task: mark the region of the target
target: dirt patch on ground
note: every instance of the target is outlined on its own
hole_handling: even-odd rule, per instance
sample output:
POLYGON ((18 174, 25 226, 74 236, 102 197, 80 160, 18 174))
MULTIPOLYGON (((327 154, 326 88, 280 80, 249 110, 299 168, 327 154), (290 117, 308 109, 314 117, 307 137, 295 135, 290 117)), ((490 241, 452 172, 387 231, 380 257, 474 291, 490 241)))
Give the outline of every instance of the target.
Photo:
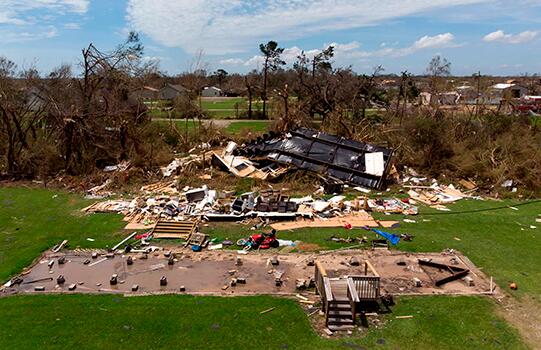
POLYGON ((298 251, 303 252, 315 252, 320 250, 321 248, 319 245, 311 243, 307 243, 301 242, 296 247, 298 251))
POLYGON ((526 296, 519 300, 511 296, 506 295, 497 299, 501 307, 497 308, 497 313, 505 319, 511 324, 516 327, 525 342, 533 349, 539 349, 541 342, 541 305, 530 297, 526 296))
POLYGON ((170 247, 175 258, 171 264, 167 248, 149 254, 147 259, 142 259, 142 253, 136 253, 106 257, 102 255, 92 258, 90 251, 79 253, 71 251, 59 253, 47 252, 23 277, 23 282, 10 288, 22 293, 34 293, 36 286, 42 286, 45 292, 69 292, 69 284, 78 284, 74 292, 131 293, 131 286, 135 284, 139 286, 137 293, 179 292, 180 286, 185 286, 186 292, 196 294, 235 295, 242 294, 295 294, 297 280, 309 280, 314 277, 314 268, 309 262, 314 259, 320 262, 330 277, 339 278, 346 276, 364 275, 366 271, 365 260, 370 261, 381 277, 381 294, 389 293, 395 295, 431 295, 435 294, 470 295, 487 293, 490 281, 474 266, 463 262, 461 255, 441 253, 407 253, 392 251, 351 251, 326 254, 308 253, 275 254, 269 253, 250 253, 245 256, 234 251, 209 251, 198 253, 179 247, 170 247), (470 285, 459 279, 436 287, 430 273, 418 264, 418 259, 426 259, 445 264, 452 264, 470 269, 474 284, 470 285), (247 282, 234 287, 229 284, 233 278, 244 278, 247 282), (113 286, 108 282, 113 275, 118 275, 118 284, 113 286), (159 281, 163 275, 169 280, 166 286, 160 285, 159 281), (65 277, 65 284, 57 284, 57 278, 61 275, 65 277), (272 257, 278 258, 279 264, 271 264, 272 257), (284 282, 277 287, 275 278, 279 278, 284 282), (415 286, 414 279, 421 281, 421 287, 415 286), (64 264, 59 264, 59 258, 64 258, 64 264))

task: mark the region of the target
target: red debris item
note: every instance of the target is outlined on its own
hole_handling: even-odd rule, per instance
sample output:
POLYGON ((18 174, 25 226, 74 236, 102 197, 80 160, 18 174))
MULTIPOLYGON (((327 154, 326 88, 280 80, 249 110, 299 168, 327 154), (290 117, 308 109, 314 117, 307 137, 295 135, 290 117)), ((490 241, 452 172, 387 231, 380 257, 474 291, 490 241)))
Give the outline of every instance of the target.
POLYGON ((400 200, 404 203, 405 203, 409 204, 410 202, 410 198, 404 198, 400 200))
POLYGON ((350 223, 346 223, 344 226, 345 229, 351 230, 352 228, 352 224, 350 223))
POLYGON ((146 239, 150 236, 151 232, 145 232, 147 233, 137 235, 136 234, 135 239, 139 240, 142 239, 146 239))

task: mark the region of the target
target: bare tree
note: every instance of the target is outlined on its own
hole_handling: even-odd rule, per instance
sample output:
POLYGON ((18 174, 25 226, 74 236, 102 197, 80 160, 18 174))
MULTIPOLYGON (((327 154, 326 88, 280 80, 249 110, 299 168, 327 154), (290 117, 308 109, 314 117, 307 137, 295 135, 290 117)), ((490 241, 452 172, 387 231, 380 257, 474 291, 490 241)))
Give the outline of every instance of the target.
POLYGON ((268 75, 269 71, 275 70, 280 66, 285 65, 285 61, 283 61, 280 57, 284 50, 283 48, 278 47, 278 43, 274 41, 270 41, 266 44, 260 44, 260 50, 262 54, 264 59, 263 72, 263 87, 262 91, 263 109, 263 116, 266 117, 267 88, 268 80, 268 75))
POLYGON ((444 82, 444 78, 450 76, 451 72, 451 63, 447 59, 440 56, 441 55, 437 55, 432 58, 427 67, 426 72, 429 78, 430 89, 432 94, 437 94, 444 82))
POLYGON ((102 52, 92 44, 82 50, 81 78, 73 78, 69 69, 62 67, 51 74, 49 88, 46 94, 47 108, 47 123, 57 131, 52 135, 61 141, 64 169, 70 173, 77 173, 96 165, 101 158, 105 162, 126 159, 129 146, 137 143, 136 129, 146 118, 146 108, 131 97, 130 93, 136 89, 134 75, 139 71, 143 49, 137 34, 132 32, 126 41, 111 52, 102 52))
POLYGON ((30 152, 33 142, 37 137, 37 127, 42 117, 43 105, 38 93, 38 87, 39 77, 36 70, 31 68, 22 72, 18 75, 16 63, 0 56, 0 149, 5 156, 6 171, 9 176, 20 176, 33 167, 28 159, 24 160, 22 154, 30 152))

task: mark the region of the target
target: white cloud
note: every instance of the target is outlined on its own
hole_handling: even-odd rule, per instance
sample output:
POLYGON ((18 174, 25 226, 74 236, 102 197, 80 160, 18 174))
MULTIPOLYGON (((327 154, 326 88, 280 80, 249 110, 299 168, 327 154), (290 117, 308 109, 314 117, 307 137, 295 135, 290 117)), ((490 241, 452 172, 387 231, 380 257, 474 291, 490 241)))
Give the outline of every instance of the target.
POLYGON ((482 39, 486 42, 500 42, 512 44, 518 44, 527 42, 531 41, 537 37, 538 33, 537 31, 524 31, 520 33, 516 34, 507 34, 502 30, 498 30, 488 34, 482 39))
MULTIPOLYGON (((59 34, 55 26, 66 16, 75 17, 79 17, 85 14, 88 10, 90 4, 90 0, 0 0, 0 25, 2 25, 2 29, 0 37, 0 42, 5 43, 51 38, 59 34)), ((69 29, 78 29, 78 24, 74 22, 64 23, 64 28, 69 29)))
POLYGON ((57 29, 53 26, 50 26, 39 32, 27 31, 22 31, 14 32, 7 30, 0 30, 0 43, 15 43, 29 41, 47 39, 55 37, 58 33, 57 29))
POLYGON ((21 25, 35 23, 36 19, 36 11, 40 11, 40 17, 48 15, 58 15, 64 13, 68 13, 83 14, 87 12, 89 7, 90 1, 88 0, 0 0, 0 24, 8 24, 21 25))
POLYGON ((374 57, 384 57, 388 56, 395 57, 403 57, 414 53, 418 51, 437 48, 445 48, 456 47, 461 46, 455 42, 455 36, 451 33, 445 33, 443 34, 439 34, 432 36, 425 35, 416 41, 411 45, 407 47, 399 48, 389 47, 385 45, 380 45, 380 49, 372 51, 367 51, 355 50, 343 53, 343 55, 351 59, 360 59, 374 57))
POLYGON ((239 58, 231 58, 227 59, 223 59, 219 61, 219 64, 222 65, 227 65, 236 66, 244 64, 244 60, 239 58))
POLYGON ((208 54, 227 54, 244 52, 261 42, 273 39, 280 41, 298 39, 320 32, 349 29, 373 25, 397 18, 454 6, 489 2, 493 0, 268 0, 264 1, 240 0, 129 0, 127 10, 127 20, 135 30, 142 31, 156 41, 168 47, 179 47, 191 53, 201 48, 208 54))
MULTIPOLYGON (((423 36, 408 47, 400 48, 387 47, 384 45, 379 49, 371 51, 366 51, 360 50, 361 44, 356 41, 342 44, 335 42, 329 44, 325 44, 324 49, 332 45, 335 49, 334 59, 342 62, 369 58, 374 57, 401 57, 409 55, 421 50, 437 48, 443 48, 456 47, 460 46, 455 41, 455 36, 451 33, 445 33, 432 36, 423 36)), ((228 64, 234 66, 239 66, 243 65, 252 68, 261 68, 264 58, 260 55, 256 55, 246 60, 238 58, 230 58, 219 61, 220 64, 228 64)), ((289 65, 295 62, 297 58, 303 51, 300 47, 295 46, 290 48, 285 48, 281 58, 289 65)), ((312 58, 323 49, 312 49, 304 51, 307 57, 312 58)))
POLYGON ((245 66, 255 68, 260 68, 264 62, 264 58, 263 57, 259 55, 256 55, 251 58, 247 60, 242 64, 245 66))
POLYGON ((324 46, 332 46, 334 47, 334 51, 338 53, 341 52, 346 52, 353 51, 359 49, 361 45, 356 41, 353 41, 353 42, 342 44, 334 42, 330 44, 324 46))
POLYGON ((81 28, 79 23, 69 22, 71 23, 66 23, 64 24, 64 28, 67 29, 76 30, 81 28))
POLYGON ((439 34, 434 36, 424 36, 415 42, 411 47, 417 49, 436 48, 447 47, 453 43, 454 39, 454 35, 450 33, 443 34, 439 34))

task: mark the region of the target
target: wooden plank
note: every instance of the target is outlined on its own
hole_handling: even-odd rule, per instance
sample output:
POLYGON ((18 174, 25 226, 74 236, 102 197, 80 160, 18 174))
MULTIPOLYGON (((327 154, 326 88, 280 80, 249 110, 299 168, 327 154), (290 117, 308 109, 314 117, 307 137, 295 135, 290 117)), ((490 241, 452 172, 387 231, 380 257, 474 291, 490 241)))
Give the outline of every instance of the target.
POLYGON ((376 277, 380 277, 373 265, 367 260, 365 260, 366 267, 367 265, 369 268, 376 277))
POLYGON ((294 221, 288 222, 279 222, 271 224, 271 228, 278 230, 290 230, 311 227, 309 228, 328 227, 342 227, 347 224, 351 224, 353 228, 354 227, 379 227, 379 224, 373 218, 364 216, 346 216, 342 217, 335 217, 327 219, 301 220, 294 221))
POLYGON ((352 278, 348 278, 347 280, 347 284, 350 295, 352 296, 353 302, 360 302, 359 296, 356 289, 352 278))
POLYGON ((153 238, 178 239, 183 239, 188 240, 189 238, 194 232, 196 228, 197 222, 193 221, 169 221, 161 220, 157 222, 152 231, 153 238))

